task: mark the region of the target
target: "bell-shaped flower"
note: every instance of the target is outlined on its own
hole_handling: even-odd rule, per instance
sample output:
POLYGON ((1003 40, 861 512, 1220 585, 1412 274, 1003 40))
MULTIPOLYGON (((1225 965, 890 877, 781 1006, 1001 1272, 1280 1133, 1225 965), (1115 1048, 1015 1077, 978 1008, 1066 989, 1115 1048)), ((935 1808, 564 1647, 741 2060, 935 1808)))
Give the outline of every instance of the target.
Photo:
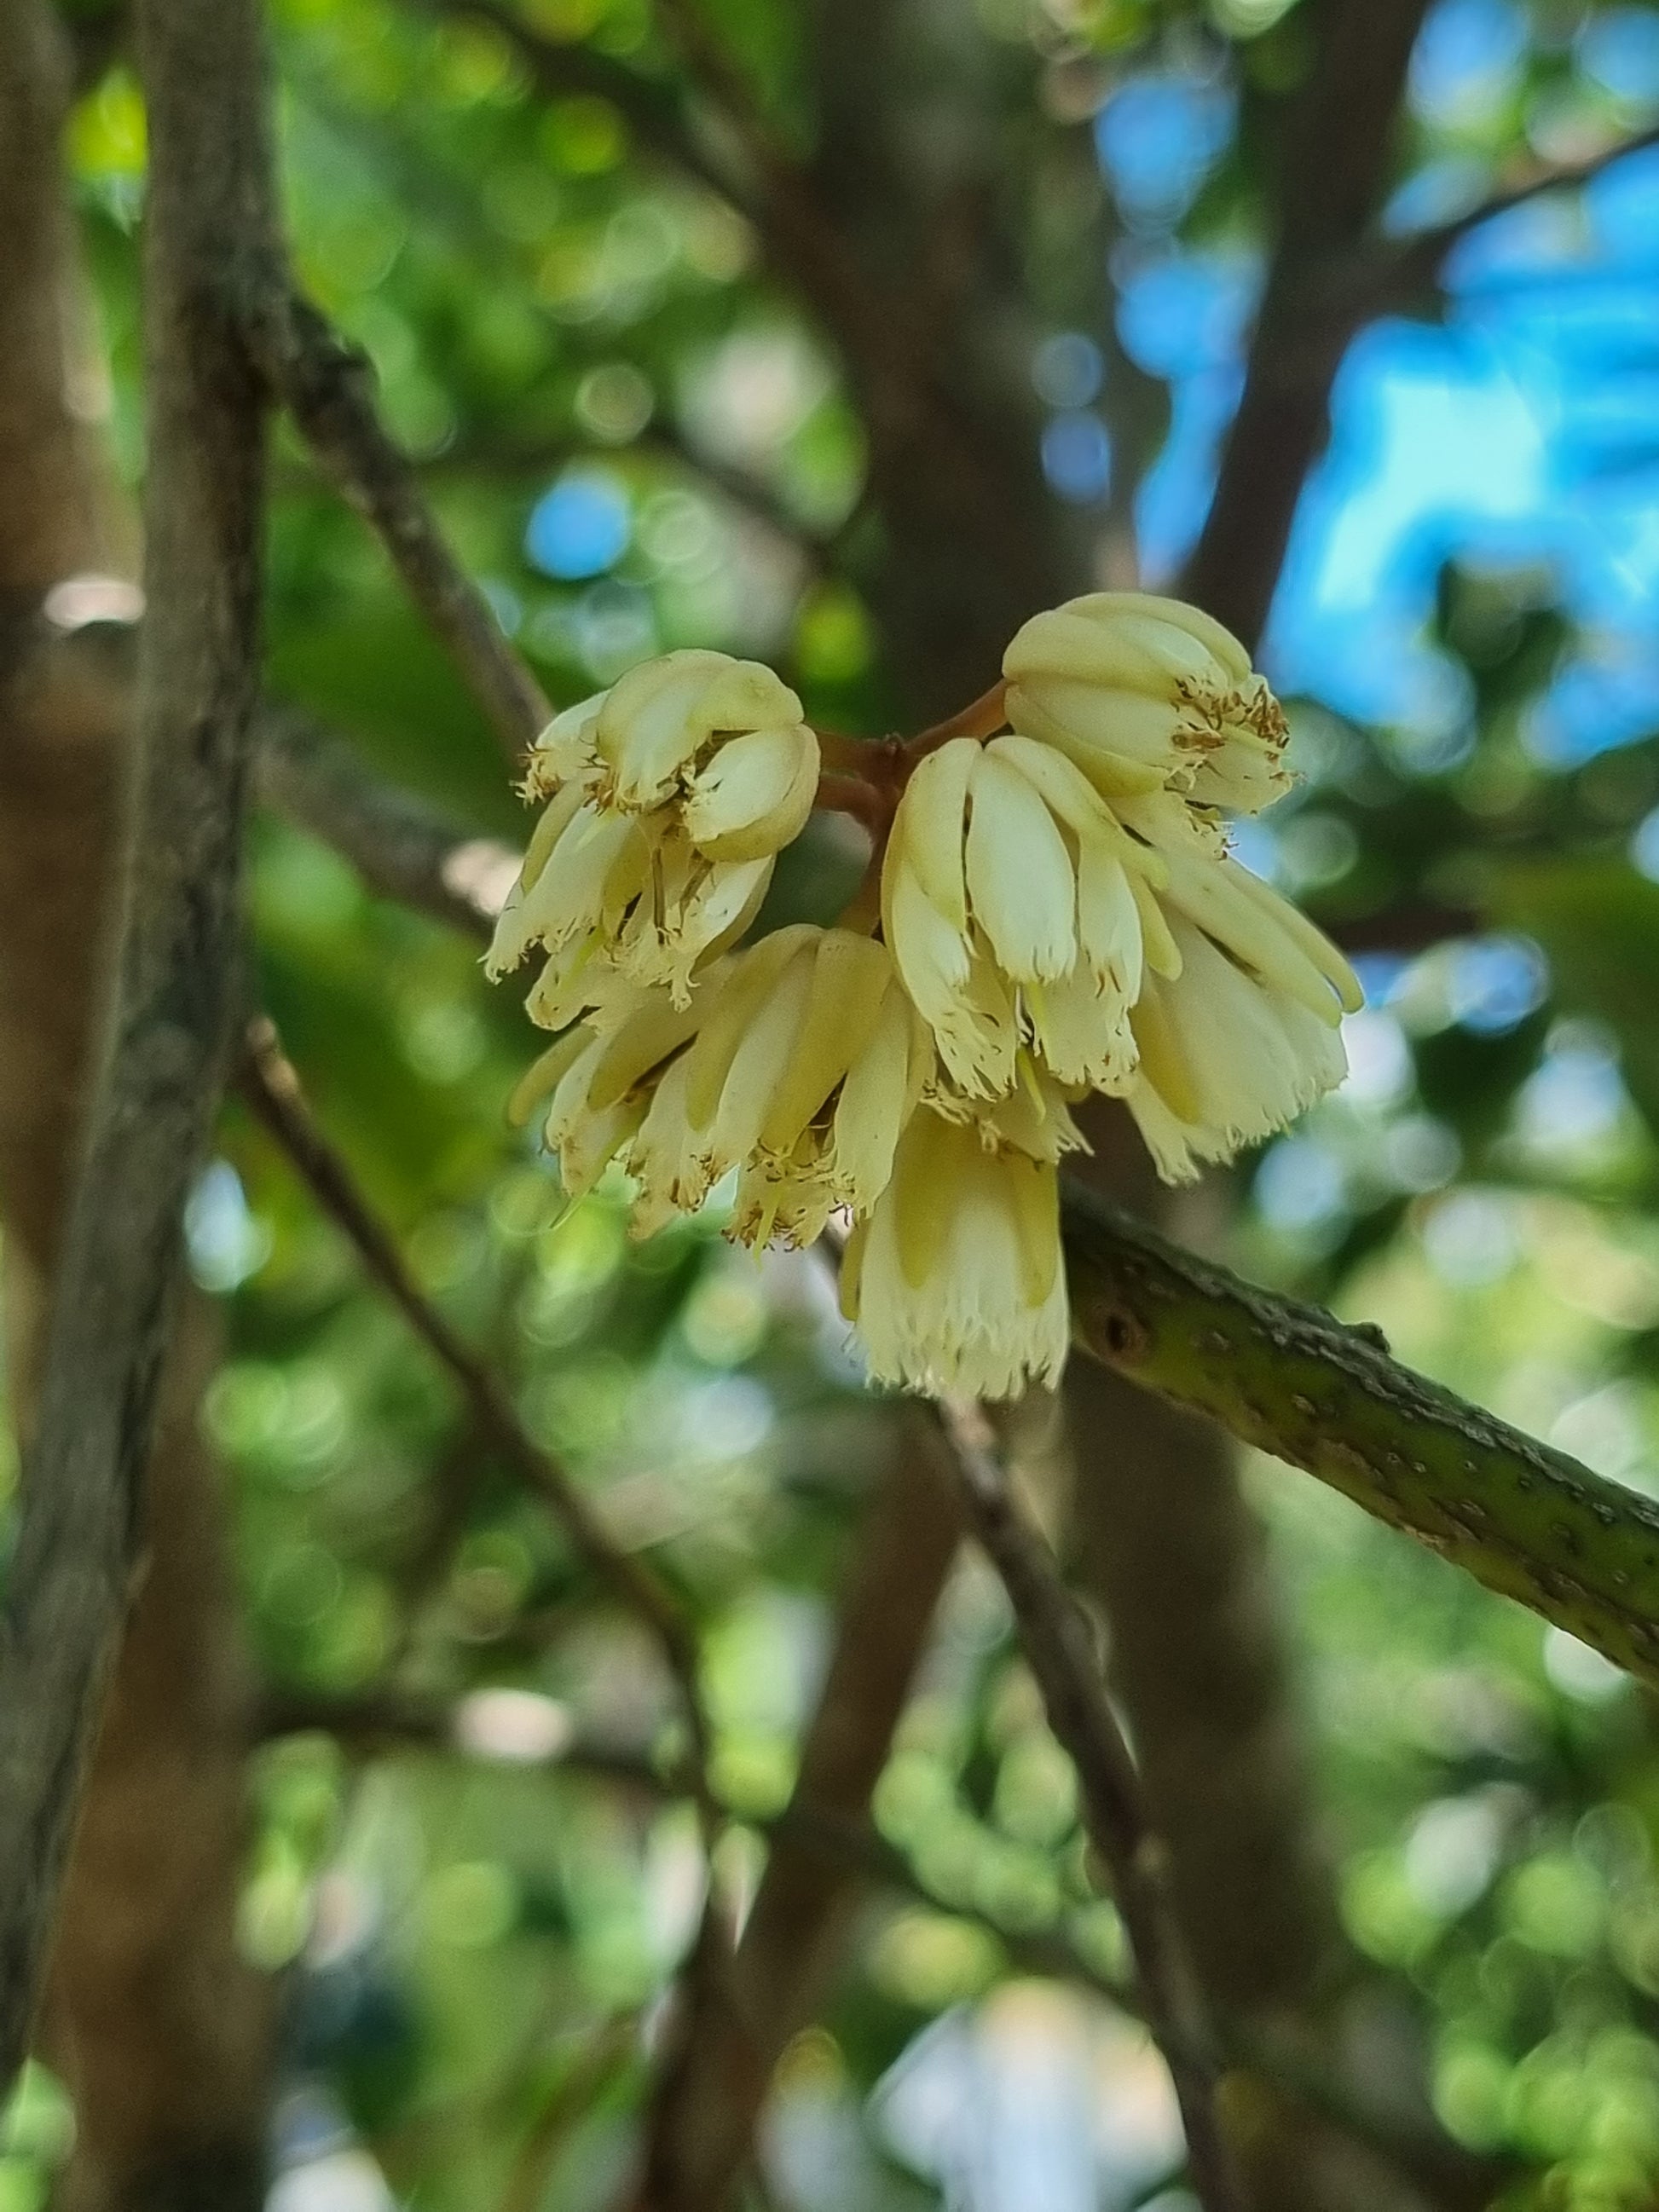
POLYGON ((1015 1087, 1024 1047, 1063 1084, 1118 1089, 1133 1061, 1127 1012, 1140 988, 1144 913, 1164 866, 1149 847, 1129 837, 1084 775, 1056 750, 1016 733, 982 744, 968 737, 950 741, 917 764, 896 813, 882 873, 883 930, 904 984, 933 1033, 949 1081, 968 1097, 996 1098, 1015 1087))
POLYGON ((850 931, 801 925, 781 929, 728 959, 702 1003, 696 1040, 659 1085, 632 1154, 642 1191, 636 1224, 646 1233, 673 1212, 694 1209, 727 1171, 739 1170, 730 1235, 756 1247, 779 1238, 804 1244, 818 1236, 832 1211, 866 1214, 886 1184, 902 1129, 915 1108, 933 1054, 925 1027, 907 998, 883 945, 850 931))
POLYGON ((1068 1301, 1060 1248, 1057 1170, 977 1126, 948 1120, 924 1105, 911 1120, 898 1146, 890 1180, 868 1219, 854 1227, 844 1250, 841 1276, 842 1309, 863 1342, 873 1377, 925 1392, 1003 1398, 1017 1395, 1030 1380, 1057 1381, 1068 1348, 1068 1301))
POLYGON ((1008 717, 1014 728, 1060 750, 1082 768, 1096 788, 1111 799, 1169 787, 1187 793, 1195 803, 1256 812, 1291 787, 1283 759, 1288 732, 1283 710, 1239 641, 1218 622, 1184 603, 1140 592, 1092 593, 1031 617, 1016 635, 1004 656, 1008 717))
POLYGON ((1200 1162, 1226 1160, 1244 1146, 1283 1127, 1343 1079, 1346 1067, 1340 1020, 1364 1003, 1362 989, 1343 955, 1297 908, 1224 853, 1215 830, 1176 802, 1166 798, 1124 805, 1127 822, 1154 838, 1169 872, 1160 900, 1168 927, 1164 937, 1149 948, 1146 979, 1131 1018, 1139 1054, 1137 1070, 1125 1096, 1161 1174, 1169 1181, 1190 1178, 1200 1162))
POLYGON ((590 1190, 612 1159, 630 1151, 665 1071, 696 1030, 696 1012, 675 1006, 666 988, 656 988, 615 999, 604 1017, 568 1029, 528 1069, 508 1101, 508 1120, 522 1127, 539 1113, 544 1142, 556 1158, 566 1194, 573 1201, 590 1190))
POLYGON ((559 715, 532 754, 525 791, 547 802, 486 959, 492 975, 515 967, 534 946, 545 948, 549 961, 528 1001, 532 1018, 552 1029, 604 1001, 617 983, 666 984, 683 1002, 696 969, 738 938, 760 906, 779 853, 804 827, 817 790, 819 749, 796 696, 769 669, 714 652, 684 650, 633 668, 608 691, 559 715))

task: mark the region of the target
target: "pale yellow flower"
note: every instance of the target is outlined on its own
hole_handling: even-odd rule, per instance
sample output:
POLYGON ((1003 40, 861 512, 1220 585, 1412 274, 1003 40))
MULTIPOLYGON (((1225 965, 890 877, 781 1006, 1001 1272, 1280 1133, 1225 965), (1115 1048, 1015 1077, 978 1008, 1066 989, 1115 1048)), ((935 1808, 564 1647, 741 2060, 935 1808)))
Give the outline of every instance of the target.
POLYGON ((1068 1302, 1060 1250, 1057 1170, 1012 1145, 984 1142, 981 1128, 941 1117, 925 1105, 913 1116, 898 1146, 890 1182, 870 1216, 849 1237, 842 1265, 842 1308, 862 1340, 874 1378, 936 1395, 956 1392, 991 1398, 1014 1396, 1030 1379, 1054 1382, 1063 1366, 1068 1343, 1068 1302))
POLYGON ((897 809, 882 872, 883 930, 905 986, 933 1033, 949 1082, 968 1097, 995 1098, 1014 1089, 1026 1051, 1065 1084, 1117 1089, 1133 1062, 1127 1014, 1141 985, 1144 909, 1164 866, 1146 844, 1131 840, 1083 775, 1056 750, 1016 733, 981 744, 971 738, 953 739, 918 763, 897 809))
POLYGON ((759 908, 779 853, 804 827, 817 787, 818 746, 795 694, 767 668, 710 651, 674 652, 629 672, 610 690, 558 716, 532 754, 525 790, 548 801, 486 959, 489 973, 500 975, 538 945, 550 956, 526 1004, 533 1019, 558 1029, 587 1007, 600 1006, 617 984, 665 984, 684 1003, 696 969, 738 938, 759 908))
POLYGON ((697 1015, 690 1009, 676 1007, 665 988, 613 1000, 605 1017, 573 1026, 542 1054, 521 1079, 508 1103, 508 1119, 521 1127, 539 1112, 544 1142, 556 1158, 566 1194, 573 1200, 586 1194, 614 1158, 629 1153, 665 1073, 696 1030, 697 1015))
POLYGON ((1160 1172, 1168 1181, 1190 1178, 1200 1162, 1227 1160, 1243 1146, 1286 1125, 1346 1074, 1340 1019, 1364 1003, 1361 988, 1343 956, 1297 908, 1224 853, 1214 828, 1168 797, 1124 803, 1125 821, 1153 840, 1167 863, 1167 881, 1158 897, 1168 927, 1155 944, 1149 937, 1146 978, 1132 1016, 1139 1065, 1125 1096, 1160 1172))
POLYGON ((994 1101, 964 1095, 952 1084, 937 1063, 922 1091, 923 1101, 944 1119, 974 1128, 986 1147, 1012 1146, 1041 1160, 1054 1164, 1071 1152, 1090 1149, 1070 1110, 1087 1093, 1081 1086, 1060 1085, 1045 1068, 1022 1052, 1018 1081, 1013 1090, 994 1101))
POLYGON ((1238 641, 1212 618, 1179 601, 1135 592, 1098 592, 1031 617, 1018 633, 1004 655, 1008 717, 1015 729, 1060 749, 1081 767, 1097 788, 1110 799, 1168 787, 1186 792, 1196 802, 1245 812, 1259 811, 1291 786, 1283 760, 1288 727, 1279 703, 1238 641))
POLYGON ((781 929, 727 960, 700 1000, 696 1041, 659 1085, 630 1157, 641 1187, 639 1226, 647 1232, 677 1211, 693 1210, 730 1170, 739 1171, 730 1235, 750 1244, 811 1242, 835 1210, 866 1214, 887 1182, 902 1130, 915 1107, 932 1056, 926 1030, 902 988, 884 946, 850 931, 801 925, 781 929))

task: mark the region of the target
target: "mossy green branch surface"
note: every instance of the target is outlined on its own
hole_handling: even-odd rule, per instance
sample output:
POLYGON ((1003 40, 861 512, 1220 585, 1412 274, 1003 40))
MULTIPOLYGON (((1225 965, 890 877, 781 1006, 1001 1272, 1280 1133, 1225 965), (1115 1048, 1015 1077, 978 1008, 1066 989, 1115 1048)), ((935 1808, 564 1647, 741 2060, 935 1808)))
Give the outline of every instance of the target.
POLYGON ((1319 1477, 1380 1518, 1598 1650, 1620 1666, 1659 1687, 1659 1503, 1598 1475, 1394 1361, 1378 1332, 1345 1327, 1323 1310, 1257 1289, 1164 1239, 1139 1221, 1079 1189, 1066 1197, 1065 1232, 1076 1343, 1085 1352, 1170 1399, 1210 1414, 1243 1440, 1319 1477))

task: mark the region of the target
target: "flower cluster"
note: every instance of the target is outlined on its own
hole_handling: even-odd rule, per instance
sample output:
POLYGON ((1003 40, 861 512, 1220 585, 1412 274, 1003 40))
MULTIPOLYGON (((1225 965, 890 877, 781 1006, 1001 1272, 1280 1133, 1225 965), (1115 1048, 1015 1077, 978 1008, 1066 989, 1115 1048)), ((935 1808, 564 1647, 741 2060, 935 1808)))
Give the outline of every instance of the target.
POLYGON ((1032 618, 1007 647, 1004 684, 977 714, 882 754, 872 793, 894 795, 866 896, 836 927, 792 925, 745 943, 781 851, 800 833, 819 789, 820 746, 795 695, 767 669, 706 651, 669 653, 556 719, 532 755, 525 791, 544 807, 488 960, 495 975, 544 950, 527 1011, 557 1036, 514 1094, 514 1119, 538 1117, 568 1194, 581 1195, 615 1160, 635 1178, 635 1226, 647 1235, 733 1179, 731 1236, 756 1248, 845 1227, 842 1300, 878 1378, 920 1389, 1004 1396, 1059 1374, 1069 1340, 1056 1164, 1085 1141, 1071 1110, 1092 1091, 1122 1100, 1165 1179, 1184 1179, 1286 1123, 1345 1073, 1340 1021, 1361 1001, 1352 970, 1312 924, 1229 854, 1224 814, 1258 811, 1286 788, 1284 714, 1236 639, 1194 608, 1137 593, 1094 593, 1032 618))

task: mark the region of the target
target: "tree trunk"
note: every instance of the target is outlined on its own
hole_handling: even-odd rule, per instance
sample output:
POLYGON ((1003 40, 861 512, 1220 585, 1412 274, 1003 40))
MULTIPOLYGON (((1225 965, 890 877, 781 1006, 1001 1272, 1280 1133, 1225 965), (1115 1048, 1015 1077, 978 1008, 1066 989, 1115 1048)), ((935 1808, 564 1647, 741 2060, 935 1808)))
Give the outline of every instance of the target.
MULTIPOLYGON (((104 607, 130 614, 134 529, 102 450, 100 379, 58 161, 64 79, 50 12, 37 0, 0 3, 0 1215, 3 1215, 8 1370, 15 1423, 26 1433, 99 996, 127 728, 126 669, 88 620, 104 607)), ((42 2026, 41 2051, 62 2073, 77 2104, 77 2148, 59 2202, 74 2212, 250 2212, 262 2202, 270 2040, 268 1992, 234 1953, 234 1911, 244 1828, 245 1692, 218 1480, 198 1434, 198 1404, 211 1354, 211 1326, 199 1304, 186 1316, 170 1363, 149 1481, 147 1573, 131 1617, 89 1786, 61 1915, 42 2026)))

